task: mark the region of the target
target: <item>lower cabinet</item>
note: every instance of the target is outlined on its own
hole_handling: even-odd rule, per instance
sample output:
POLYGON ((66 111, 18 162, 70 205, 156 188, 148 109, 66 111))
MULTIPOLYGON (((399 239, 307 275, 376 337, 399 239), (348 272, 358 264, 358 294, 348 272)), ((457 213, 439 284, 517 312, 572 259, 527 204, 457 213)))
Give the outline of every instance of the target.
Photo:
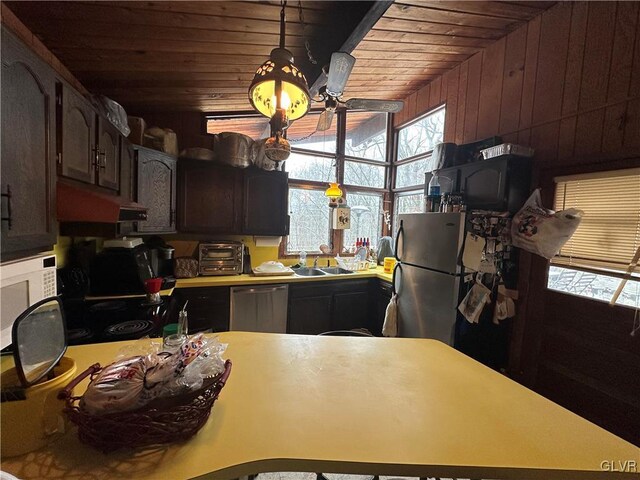
MULTIPOLYGON (((363 279, 353 280, 341 279, 330 281, 319 281, 289 284, 287 333, 314 335, 329 331, 365 328, 375 335, 380 336, 386 308, 391 297, 391 284, 377 279, 363 279)), ((230 286, 215 287, 175 288, 173 295, 178 311, 188 301, 187 308, 190 333, 205 331, 215 332, 228 331, 230 324, 230 286)))
POLYGON ((370 290, 370 283, 369 279, 361 280, 350 280, 346 280, 323 282, 311 282, 300 284, 290 284, 289 292, 288 333, 316 335, 330 330, 348 330, 358 328, 369 328, 371 311, 370 290))
POLYGON ((230 312, 230 287, 200 287, 196 288, 181 288, 175 289, 173 295, 177 301, 177 308, 181 310, 186 301, 188 301, 187 309, 188 317, 188 327, 190 333, 205 332, 220 332, 229 330, 230 312))

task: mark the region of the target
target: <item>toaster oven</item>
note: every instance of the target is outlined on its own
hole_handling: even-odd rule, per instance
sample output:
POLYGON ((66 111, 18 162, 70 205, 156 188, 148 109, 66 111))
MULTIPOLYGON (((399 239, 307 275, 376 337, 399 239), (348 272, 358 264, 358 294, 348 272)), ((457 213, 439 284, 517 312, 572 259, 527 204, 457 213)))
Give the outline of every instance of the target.
POLYGON ((224 241, 226 242, 204 242, 199 244, 199 271, 200 275, 237 275, 242 273, 243 269, 243 254, 244 248, 241 242, 224 241))

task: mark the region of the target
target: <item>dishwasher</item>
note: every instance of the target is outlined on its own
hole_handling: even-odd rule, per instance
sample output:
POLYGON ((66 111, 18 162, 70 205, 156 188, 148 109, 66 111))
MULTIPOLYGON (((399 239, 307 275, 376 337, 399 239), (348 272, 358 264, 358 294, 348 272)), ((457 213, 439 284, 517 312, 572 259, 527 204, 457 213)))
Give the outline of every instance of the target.
POLYGON ((231 304, 230 331, 243 331, 273 333, 286 333, 287 323, 288 288, 286 284, 243 287, 231 287, 231 304))

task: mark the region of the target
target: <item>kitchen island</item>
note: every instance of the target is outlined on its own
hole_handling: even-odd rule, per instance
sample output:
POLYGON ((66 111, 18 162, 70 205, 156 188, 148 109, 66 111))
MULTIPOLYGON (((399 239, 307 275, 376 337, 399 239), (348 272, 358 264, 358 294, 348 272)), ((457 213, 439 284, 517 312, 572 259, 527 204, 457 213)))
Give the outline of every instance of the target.
MULTIPOLYGON (((233 371, 204 428, 188 442, 142 452, 118 452, 106 455, 80 443, 73 429, 49 447, 16 458, 4 459, 1 468, 25 480, 52 478, 79 479, 227 479, 267 471, 298 471, 469 478, 571 480, 609 478, 605 468, 613 462, 640 462, 640 449, 435 340, 308 336, 227 332, 218 337, 229 346, 225 356, 233 361, 233 371)), ((106 365, 126 342, 70 347, 66 355, 77 360, 79 373, 95 361, 106 365)), ((629 472, 613 478, 637 478, 637 473, 629 472)))

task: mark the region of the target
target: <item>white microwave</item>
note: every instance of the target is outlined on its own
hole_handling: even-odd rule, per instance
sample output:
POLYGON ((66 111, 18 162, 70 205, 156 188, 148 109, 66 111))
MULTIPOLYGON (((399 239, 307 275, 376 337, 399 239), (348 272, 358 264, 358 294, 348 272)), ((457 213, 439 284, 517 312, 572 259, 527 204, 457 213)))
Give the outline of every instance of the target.
POLYGON ((11 343, 12 326, 18 316, 30 306, 39 301, 57 294, 56 271, 56 255, 39 255, 24 259, 0 264, 0 348, 4 348, 11 343))

